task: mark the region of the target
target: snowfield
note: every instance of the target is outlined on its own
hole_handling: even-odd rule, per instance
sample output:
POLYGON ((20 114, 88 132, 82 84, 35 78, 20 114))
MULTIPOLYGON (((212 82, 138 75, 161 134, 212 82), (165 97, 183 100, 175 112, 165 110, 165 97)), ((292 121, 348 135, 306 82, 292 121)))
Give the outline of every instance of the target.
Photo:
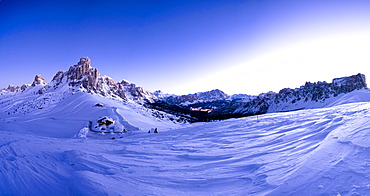
POLYGON ((356 91, 341 98, 340 105, 318 109, 311 109, 280 113, 271 113, 263 115, 207 123, 177 124, 165 119, 159 120, 152 116, 140 106, 81 92, 66 94, 62 96, 44 94, 32 101, 26 93, 15 100, 5 96, 1 99, 0 120, 0 195, 236 195, 370 195, 370 102, 355 102, 366 100, 370 97, 368 91, 356 91), (120 134, 101 134, 88 131, 88 121, 94 121, 103 116, 108 116, 119 122, 120 126, 132 127, 128 132, 120 134), (150 128, 158 128, 159 133, 147 133, 150 128), (93 107, 97 103, 102 103, 104 107, 93 107), (40 107, 32 108, 37 103, 40 107))

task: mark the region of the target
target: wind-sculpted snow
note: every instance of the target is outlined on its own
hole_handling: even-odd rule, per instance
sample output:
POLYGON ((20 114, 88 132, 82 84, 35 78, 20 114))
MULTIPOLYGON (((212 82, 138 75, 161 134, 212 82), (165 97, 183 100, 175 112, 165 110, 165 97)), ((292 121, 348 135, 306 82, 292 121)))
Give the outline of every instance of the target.
MULTIPOLYGON (((47 132, 34 129, 38 120, 26 115, 22 119, 0 115, 0 190, 0 195, 74 195, 370 195, 370 103, 362 102, 321 109, 314 109, 280 113, 274 113, 216 122, 189 124, 174 126, 153 121, 151 126, 161 126, 158 133, 148 133, 146 128, 122 134, 122 138, 111 139, 110 135, 87 133, 85 138, 73 137, 85 126, 83 122, 72 121, 72 117, 65 117, 64 123, 45 125, 47 132), (27 121, 31 123, 27 132, 14 128, 27 121)), ((148 124, 149 119, 135 119, 129 115, 138 116, 115 105, 107 109, 100 108, 101 112, 106 111, 106 114, 123 115, 124 119, 136 126, 148 124)), ((83 108, 86 104, 81 104, 77 108, 83 108)))

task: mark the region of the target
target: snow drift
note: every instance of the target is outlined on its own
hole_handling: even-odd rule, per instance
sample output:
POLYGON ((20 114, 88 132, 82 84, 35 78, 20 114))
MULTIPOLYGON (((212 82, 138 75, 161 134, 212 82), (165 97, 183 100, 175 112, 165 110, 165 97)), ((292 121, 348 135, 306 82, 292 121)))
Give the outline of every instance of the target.
POLYGON ((0 154, 2 158, 0 164, 0 195, 45 195, 51 192, 55 195, 224 195, 370 195, 370 166, 369 162, 370 152, 370 120, 369 103, 361 102, 321 109, 313 109, 282 113, 276 113, 208 123, 190 124, 171 129, 159 128, 159 134, 149 133, 145 130, 133 132, 115 140, 103 137, 87 136, 87 138, 72 137, 59 133, 69 129, 71 120, 57 126, 49 124, 45 131, 33 127, 25 133, 19 129, 3 129, 25 123, 32 123, 33 118, 15 119, 1 118, 0 154))

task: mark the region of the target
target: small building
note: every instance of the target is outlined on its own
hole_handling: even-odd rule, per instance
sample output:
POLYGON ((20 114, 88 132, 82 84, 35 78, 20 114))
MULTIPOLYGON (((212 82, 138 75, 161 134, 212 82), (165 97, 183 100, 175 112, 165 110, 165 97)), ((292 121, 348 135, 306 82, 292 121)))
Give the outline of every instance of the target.
POLYGON ((116 122, 111 118, 109 117, 104 117, 102 118, 101 118, 97 121, 99 125, 99 126, 104 125, 110 125, 116 122))
POLYGON ((190 110, 192 111, 201 112, 210 113, 214 110, 212 109, 208 109, 196 108, 190 107, 190 110))

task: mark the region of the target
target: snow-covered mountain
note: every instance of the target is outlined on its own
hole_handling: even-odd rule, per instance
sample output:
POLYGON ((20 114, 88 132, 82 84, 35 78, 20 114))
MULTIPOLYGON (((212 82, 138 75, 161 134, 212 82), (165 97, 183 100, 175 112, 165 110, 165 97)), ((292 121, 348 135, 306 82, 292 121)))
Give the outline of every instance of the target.
POLYGON ((277 93, 271 92, 257 96, 256 99, 237 108, 234 112, 248 115, 251 114, 271 112, 279 112, 296 110, 303 109, 323 107, 331 105, 335 102, 337 96, 352 92, 356 90, 367 89, 365 77, 363 74, 358 74, 352 76, 332 79, 332 83, 322 82, 311 83, 309 82, 299 88, 294 89, 286 88, 281 90, 277 93))
POLYGON ((207 102, 221 100, 229 100, 230 96, 218 89, 213 90, 204 92, 199 92, 194 94, 182 95, 171 95, 163 96, 163 94, 159 94, 161 99, 166 102, 170 104, 181 105, 187 105, 196 103, 201 102, 207 102))
MULTIPOLYGON (((257 96, 237 95, 229 96, 219 90, 215 90, 203 93, 199 93, 191 95, 176 96, 172 96, 161 98, 161 100, 156 102, 166 106, 163 107, 170 108, 165 104, 171 104, 182 108, 182 110, 175 107, 174 113, 178 114, 181 110, 201 121, 205 120, 220 119, 225 119, 233 117, 240 117, 275 112, 281 112, 324 107, 332 106, 338 104, 337 100, 349 93, 356 91, 362 90, 366 93, 368 92, 365 77, 363 74, 357 74, 352 76, 333 79, 332 83, 322 82, 318 82, 312 83, 308 82, 299 88, 294 89, 284 88, 277 93, 273 92, 263 93, 257 96), (195 112, 191 111, 191 108, 198 108, 199 111, 207 109, 213 112, 203 113, 195 112)), ((156 108, 160 110, 162 108, 158 107, 156 108)), ((167 110, 166 110, 166 112, 172 112, 167 110)))
POLYGON ((370 92, 367 87, 363 74, 336 79, 331 83, 307 83, 298 89, 284 89, 277 93, 270 92, 256 96, 239 95, 230 97, 218 90, 192 95, 200 99, 177 105, 168 103, 162 100, 171 96, 157 92, 158 97, 142 88, 123 80, 117 83, 106 76, 101 76, 97 69, 90 66, 90 60, 84 56, 77 65, 71 66, 67 72, 59 71, 49 84, 38 74, 30 85, 11 86, 0 91, 0 195, 180 195, 271 195, 370 195, 370 144, 370 92), (169 113, 202 115, 230 112, 227 117, 255 114, 259 115, 214 122, 174 123, 186 119, 169 113), (189 112, 187 107, 192 107, 196 110, 189 112))
POLYGON ((25 84, 20 87, 11 86, 0 91, 0 114, 8 118, 30 117, 32 122, 19 125, 18 129, 22 129, 27 130, 30 123, 43 124, 43 122, 47 122, 42 129, 50 125, 54 126, 56 123, 60 123, 67 119, 76 119, 71 124, 70 129, 80 129, 81 124, 86 124, 90 121, 95 123, 100 117, 107 116, 113 118, 121 131, 124 129, 128 130, 151 129, 159 126, 158 121, 166 124, 171 122, 185 122, 186 118, 176 116, 144 107, 143 103, 149 103, 157 99, 153 94, 146 90, 124 80, 117 83, 107 76, 102 76, 97 69, 90 66, 90 59, 84 56, 77 64, 70 67, 66 72, 60 71, 55 75, 50 83, 47 83, 45 79, 40 75, 36 75, 32 85, 25 84), (147 123, 138 123, 144 121, 147 123))
POLYGON ((59 88, 63 88, 64 85, 67 85, 70 90, 77 91, 86 92, 100 95, 105 97, 120 98, 125 101, 129 100, 138 101, 147 101, 151 102, 157 99, 151 92, 145 90, 144 88, 136 86, 136 85, 125 80, 116 83, 113 79, 107 76, 102 76, 99 72, 97 68, 91 67, 91 62, 90 58, 86 57, 82 57, 78 63, 70 67, 69 70, 64 72, 62 71, 57 72, 50 83, 47 83, 45 79, 40 75, 36 75, 32 85, 23 85, 20 87, 15 86, 11 86, 1 91, 18 92, 24 92, 27 88, 41 85, 45 87, 39 89, 38 94, 42 94, 43 93, 51 90, 55 90, 59 88))
MULTIPOLYGON (((144 110, 152 111, 153 115, 157 117, 176 115, 170 119, 194 121, 206 121, 214 119, 225 119, 233 117, 240 117, 271 112, 278 112, 331 106, 335 105, 338 96, 342 96, 347 93, 362 89, 367 89, 365 78, 364 74, 359 74, 347 77, 333 79, 332 83, 322 82, 318 82, 312 83, 308 82, 299 88, 293 89, 286 88, 281 90, 277 93, 273 92, 263 93, 257 96, 240 94, 230 96, 218 89, 181 96, 165 94, 160 91, 152 93, 125 80, 116 83, 111 77, 101 75, 97 69, 91 66, 91 60, 87 57, 82 57, 78 63, 72 66, 66 71, 58 71, 49 84, 41 75, 36 75, 32 84, 27 84, 20 86, 11 86, 0 91, 0 95, 13 94, 31 93, 35 95, 49 94, 55 91, 62 92, 86 92, 94 95, 121 100, 123 102, 134 102, 143 106, 144 110)), ((35 108, 39 108, 39 106, 31 106, 35 108)))
POLYGON ((231 95, 231 96, 218 89, 214 89, 214 90, 203 92, 199 92, 194 94, 182 95, 167 94, 162 92, 163 91, 155 91, 154 93, 157 97, 159 99, 167 103, 177 105, 186 106, 198 103, 210 102, 217 101, 229 101, 248 102, 257 97, 258 96, 243 94, 237 94, 231 95))

